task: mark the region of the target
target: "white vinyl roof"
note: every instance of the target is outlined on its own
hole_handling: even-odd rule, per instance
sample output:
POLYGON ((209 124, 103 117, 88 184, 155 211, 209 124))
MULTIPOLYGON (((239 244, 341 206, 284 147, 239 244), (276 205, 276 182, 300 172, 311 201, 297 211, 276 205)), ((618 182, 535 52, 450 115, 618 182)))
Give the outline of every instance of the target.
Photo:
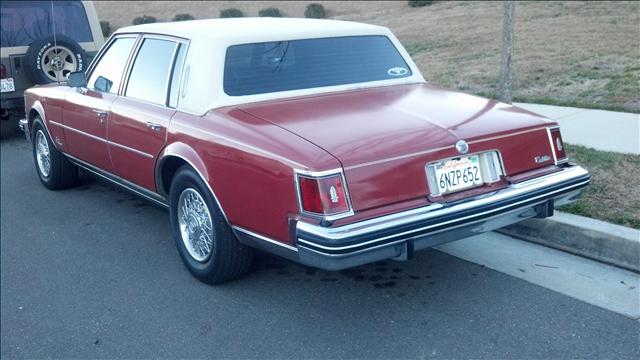
POLYGON ((189 46, 182 74, 181 90, 177 108, 182 111, 201 115, 212 109, 225 106, 297 96, 311 95, 315 94, 372 87, 425 82, 419 70, 400 43, 387 27, 344 21, 320 19, 259 17, 261 18, 229 18, 146 24, 121 28, 115 33, 150 33, 181 37, 189 40, 189 46), (352 84, 242 96, 230 96, 223 92, 223 78, 225 57, 227 47, 239 44, 346 36, 362 36, 365 35, 383 35, 388 37, 396 47, 414 74, 408 77, 356 84, 352 84))
POLYGON ((117 32, 140 32, 157 33, 189 38, 200 38, 212 40, 235 39, 238 43, 257 42, 261 39, 294 39, 331 36, 339 34, 378 31, 382 31, 387 28, 379 26, 346 21, 318 19, 259 17, 257 18, 230 18, 210 19, 176 22, 146 24, 121 28, 117 32))

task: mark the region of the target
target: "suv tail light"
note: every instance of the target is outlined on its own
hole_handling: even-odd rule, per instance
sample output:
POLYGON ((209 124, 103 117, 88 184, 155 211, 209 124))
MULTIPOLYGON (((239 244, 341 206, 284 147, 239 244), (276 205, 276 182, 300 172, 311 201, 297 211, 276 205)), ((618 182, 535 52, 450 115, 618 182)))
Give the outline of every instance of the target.
POLYGON ((6 78, 7 74, 6 72, 6 68, 4 64, 0 64, 0 78, 2 79, 6 78))
POLYGON ((319 216, 326 220, 333 220, 353 214, 347 192, 346 186, 342 172, 329 173, 296 173, 297 179, 299 200, 302 213, 314 216, 319 216))
POLYGON ((548 128, 549 134, 549 138, 553 152, 556 164, 566 161, 566 153, 559 126, 554 128, 548 128))

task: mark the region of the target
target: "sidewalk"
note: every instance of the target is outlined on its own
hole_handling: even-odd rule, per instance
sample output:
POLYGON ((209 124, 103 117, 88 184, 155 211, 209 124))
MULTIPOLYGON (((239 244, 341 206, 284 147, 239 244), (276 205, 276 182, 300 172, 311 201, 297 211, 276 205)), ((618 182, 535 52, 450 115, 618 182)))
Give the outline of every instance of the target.
POLYGON ((544 116, 558 122, 561 127, 563 139, 566 143, 590 147, 601 150, 640 155, 640 115, 638 114, 601 110, 523 103, 514 103, 514 105, 544 116))

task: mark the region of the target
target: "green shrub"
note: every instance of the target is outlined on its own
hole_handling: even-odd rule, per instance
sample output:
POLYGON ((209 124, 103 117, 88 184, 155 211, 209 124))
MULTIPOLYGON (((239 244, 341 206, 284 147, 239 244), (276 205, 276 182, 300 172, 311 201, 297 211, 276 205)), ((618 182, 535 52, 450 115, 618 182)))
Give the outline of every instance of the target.
POLYGON ((278 8, 270 7, 268 8, 266 8, 259 11, 259 16, 262 17, 281 17, 283 16, 279 9, 278 8))
POLYGON ((133 23, 133 25, 137 25, 151 23, 156 23, 157 21, 156 17, 144 15, 143 16, 134 18, 133 23))
POLYGON ((184 21, 193 20, 195 19, 192 15, 184 13, 180 14, 176 14, 173 19, 172 21, 184 21))
POLYGON ((235 8, 229 8, 220 11, 220 18, 233 18, 242 17, 244 16, 243 12, 239 9, 235 8))
POLYGON ((313 3, 307 6, 305 10, 305 17, 308 18, 312 18, 319 19, 326 18, 326 13, 324 8, 321 4, 313 3))
POLYGON ((113 31, 111 27, 110 22, 106 21, 100 21, 100 26, 104 37, 109 37, 113 31))
POLYGON ((430 5, 432 5, 434 1, 432 0, 409 0, 407 4, 411 7, 422 7, 430 5))

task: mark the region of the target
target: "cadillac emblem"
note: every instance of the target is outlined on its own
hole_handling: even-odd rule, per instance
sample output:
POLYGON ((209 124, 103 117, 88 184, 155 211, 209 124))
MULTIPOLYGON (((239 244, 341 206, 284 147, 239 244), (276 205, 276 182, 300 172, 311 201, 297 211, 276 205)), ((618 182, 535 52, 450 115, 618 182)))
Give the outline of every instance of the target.
POLYGON ((455 146, 457 150, 460 154, 465 154, 469 151, 469 147, 466 141, 462 140, 459 140, 455 145, 455 146))

